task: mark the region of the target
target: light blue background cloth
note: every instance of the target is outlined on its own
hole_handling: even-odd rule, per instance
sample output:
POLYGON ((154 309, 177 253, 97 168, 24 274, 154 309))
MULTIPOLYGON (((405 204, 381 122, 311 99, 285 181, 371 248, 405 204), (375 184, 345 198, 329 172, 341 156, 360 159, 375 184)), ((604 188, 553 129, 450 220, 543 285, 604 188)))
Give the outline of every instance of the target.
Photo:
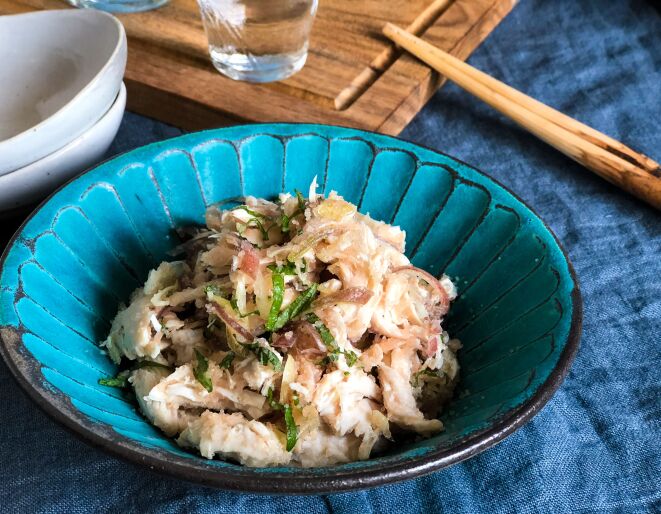
MULTIPOLYGON (((0 511, 25 513, 140 512, 334 513, 437 512, 451 513, 568 512, 661 512, 661 215, 580 167, 453 85, 444 86, 404 132, 401 137, 444 151, 482 169, 516 192, 545 219, 565 246, 576 268, 585 303, 582 344, 568 378, 547 406, 528 424, 500 444, 466 462, 419 479, 362 492, 310 497, 259 496, 207 489, 167 478, 111 457, 86 445, 42 414, 21 392, 4 365, 0 363, 0 511)), ((661 161, 661 18, 650 2, 618 0, 565 1, 523 0, 470 59, 472 65, 661 161)), ((128 113, 109 155, 179 134, 177 129, 128 113)))

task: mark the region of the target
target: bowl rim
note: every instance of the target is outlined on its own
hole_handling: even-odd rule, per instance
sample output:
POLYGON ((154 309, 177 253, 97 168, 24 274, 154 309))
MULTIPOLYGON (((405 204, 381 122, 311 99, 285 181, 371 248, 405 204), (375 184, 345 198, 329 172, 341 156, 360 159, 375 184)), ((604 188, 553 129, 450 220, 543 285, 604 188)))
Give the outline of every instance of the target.
MULTIPOLYGON (((0 147, 14 145, 20 139, 27 137, 33 137, 52 124, 55 117, 62 118, 62 113, 71 108, 74 103, 79 101, 82 96, 86 95, 114 63, 118 56, 127 45, 126 34, 123 24, 114 16, 104 11, 89 9, 55 9, 13 14, 7 16, 13 18, 20 17, 24 18, 33 17, 61 16, 82 17, 105 19, 104 23, 111 25, 116 29, 116 41, 111 53, 103 64, 89 81, 67 102, 49 116, 38 123, 7 139, 0 140, 0 147)), ((36 161, 32 161, 21 165, 20 169, 36 161)), ((16 170, 4 172, 0 171, 0 176, 10 173, 16 170)), ((108 107, 112 106, 116 97, 113 97, 113 101, 108 107)), ((115 93, 119 93, 120 85, 115 93)), ((65 142, 65 146, 73 140, 65 142)), ((58 150, 57 148, 45 155, 58 150)), ((98 119, 91 124, 96 124, 98 119)), ((120 78, 120 83, 124 80, 120 78)), ((38 160, 45 156, 41 156, 38 160)))
MULTIPOLYGON (((5 336, 0 329, 0 354, 20 387, 46 414, 84 442, 113 456, 166 476, 213 488, 261 494, 309 495, 362 490, 395 483, 420 477, 466 460, 497 444, 524 425, 542 409, 559 388, 570 369, 579 348, 582 328, 583 306, 578 279, 568 254, 556 235, 546 222, 521 198, 502 183, 475 167, 439 150, 401 138, 372 131, 337 125, 306 123, 273 122, 269 123, 248 123, 187 133, 138 147, 113 156, 69 179, 39 203, 20 225, 9 240, 0 257, 0 276, 8 255, 25 227, 50 199, 71 183, 95 169, 134 151, 156 146, 195 134, 217 134, 218 130, 246 127, 264 128, 266 134, 269 127, 291 127, 310 128, 327 127, 371 134, 411 144, 453 160, 493 182, 510 194, 536 217, 551 235, 563 255, 574 287, 571 292, 572 308, 570 327, 566 343, 553 369, 534 394, 520 405, 504 412, 491 426, 466 436, 447 447, 431 450, 424 455, 389 465, 385 468, 347 469, 329 476, 320 474, 297 477, 290 473, 259 474, 259 468, 238 467, 243 473, 230 469, 207 467, 203 469, 190 465, 176 457, 159 457, 122 444, 94 432, 78 422, 74 417, 50 403, 38 392, 36 387, 18 368, 8 351, 5 336)), ((260 134, 256 131, 249 138, 260 134)))
MULTIPOLYGON (((125 83, 121 82, 118 93, 109 109, 86 131, 62 147, 33 162, 13 171, 0 176, 0 202, 3 201, 2 189, 15 187, 17 183, 31 181, 31 185, 35 186, 39 183, 46 183, 53 174, 53 167, 64 158, 70 158, 70 154, 83 145, 88 145, 90 137, 94 138, 103 133, 101 129, 105 130, 116 122, 119 129, 125 110, 127 93, 125 83), (51 169, 48 174, 43 173, 45 168, 51 169)), ((30 199, 20 198, 17 205, 16 195, 7 195, 13 197, 8 201, 13 205, 6 210, 0 204, 0 221, 11 216, 13 212, 19 211, 30 204, 30 199)), ((115 136, 117 131, 106 144, 106 148, 99 157, 103 157, 115 136)), ((55 172, 56 177, 62 172, 55 172)))

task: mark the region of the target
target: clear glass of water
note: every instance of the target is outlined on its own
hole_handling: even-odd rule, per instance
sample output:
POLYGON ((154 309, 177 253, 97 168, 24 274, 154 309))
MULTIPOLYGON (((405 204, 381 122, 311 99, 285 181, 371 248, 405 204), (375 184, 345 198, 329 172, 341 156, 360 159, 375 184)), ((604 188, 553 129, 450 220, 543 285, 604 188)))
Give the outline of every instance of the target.
POLYGON ((307 57, 309 36, 319 0, 198 0, 209 45, 209 51, 213 65, 223 74, 233 79, 254 82, 270 82, 284 79, 299 71, 304 65, 307 57))

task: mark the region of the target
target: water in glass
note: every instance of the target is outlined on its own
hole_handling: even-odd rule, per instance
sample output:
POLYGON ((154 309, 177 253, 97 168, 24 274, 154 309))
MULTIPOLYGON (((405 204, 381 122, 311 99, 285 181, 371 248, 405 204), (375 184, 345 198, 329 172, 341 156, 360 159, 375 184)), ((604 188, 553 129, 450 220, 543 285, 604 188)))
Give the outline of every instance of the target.
POLYGON ((318 0, 198 0, 207 37, 212 62, 220 72, 234 79, 256 82, 269 82, 283 79, 299 71, 303 66, 307 57, 309 34, 317 7, 318 0))

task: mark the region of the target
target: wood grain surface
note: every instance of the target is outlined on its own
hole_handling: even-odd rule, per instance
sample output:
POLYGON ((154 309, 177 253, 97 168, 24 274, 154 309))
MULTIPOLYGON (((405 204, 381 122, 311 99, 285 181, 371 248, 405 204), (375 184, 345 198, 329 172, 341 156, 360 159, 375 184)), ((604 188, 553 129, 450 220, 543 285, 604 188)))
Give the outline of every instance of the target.
MULTIPOLYGON (((387 21, 408 27, 432 4, 432 0, 321 0, 311 39, 309 58, 303 70, 283 82, 258 85, 234 81, 218 74, 209 61, 206 39, 195 0, 172 0, 167 6, 153 11, 117 16, 125 26, 129 40, 129 51, 125 80, 128 91, 128 109, 188 130, 199 129, 241 122, 293 121, 339 124, 396 135, 402 130, 442 83, 437 73, 410 56, 397 54, 392 63, 379 72, 379 76, 343 110, 336 108, 337 99, 371 63, 392 46, 380 32, 387 21)), ((517 0, 451 0, 441 6, 437 20, 426 20, 425 40, 464 60, 479 45, 512 8, 517 0)), ((14 14, 36 10, 68 8, 61 0, 0 0, 0 14, 14 14)))

